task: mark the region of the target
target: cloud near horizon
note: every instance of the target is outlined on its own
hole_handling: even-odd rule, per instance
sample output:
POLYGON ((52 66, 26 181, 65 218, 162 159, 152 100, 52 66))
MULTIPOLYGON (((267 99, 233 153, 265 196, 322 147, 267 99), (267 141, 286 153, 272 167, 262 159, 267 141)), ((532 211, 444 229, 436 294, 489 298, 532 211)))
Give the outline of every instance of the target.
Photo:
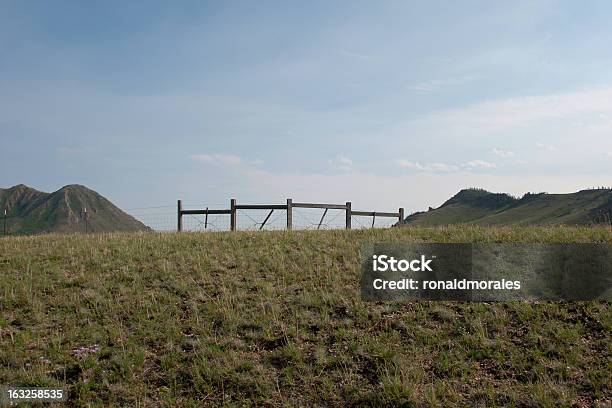
POLYGON ((242 164, 243 162, 241 158, 235 155, 223 154, 199 154, 190 156, 191 159, 195 161, 209 164, 218 165, 229 165, 233 166, 242 164))
POLYGON ((481 160, 473 160, 463 163, 458 164, 458 165, 442 163, 428 163, 422 164, 418 162, 414 162, 407 160, 401 159, 397 161, 399 167, 407 169, 413 169, 425 172, 439 172, 444 173, 461 171, 461 170, 484 169, 493 169, 497 167, 494 163, 481 160))
POLYGON ((491 152, 495 155, 504 158, 512 158, 516 156, 517 155, 513 152, 508 150, 504 150, 495 148, 493 148, 491 152))
POLYGON ((342 154, 337 154, 334 158, 329 160, 329 163, 332 167, 332 169, 342 171, 351 171, 353 168, 353 160, 346 156, 342 154))

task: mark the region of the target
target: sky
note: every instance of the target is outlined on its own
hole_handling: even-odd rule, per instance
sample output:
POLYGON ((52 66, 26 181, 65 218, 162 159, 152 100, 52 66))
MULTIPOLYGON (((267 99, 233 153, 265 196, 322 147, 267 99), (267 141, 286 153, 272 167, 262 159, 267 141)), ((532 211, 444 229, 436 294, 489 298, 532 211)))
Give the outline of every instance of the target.
POLYGON ((232 197, 243 203, 282 203, 287 197, 299 201, 343 203, 352 200, 354 210, 392 211, 404 206, 407 213, 439 205, 462 188, 478 187, 519 196, 527 192, 563 193, 612 184, 612 26, 609 22, 612 6, 609 1, 460 1, 261 1, 101 2, 0 0, 0 188, 22 183, 50 193, 67 184, 83 184, 101 193, 122 208, 172 205, 180 198, 193 207, 226 205, 232 197))

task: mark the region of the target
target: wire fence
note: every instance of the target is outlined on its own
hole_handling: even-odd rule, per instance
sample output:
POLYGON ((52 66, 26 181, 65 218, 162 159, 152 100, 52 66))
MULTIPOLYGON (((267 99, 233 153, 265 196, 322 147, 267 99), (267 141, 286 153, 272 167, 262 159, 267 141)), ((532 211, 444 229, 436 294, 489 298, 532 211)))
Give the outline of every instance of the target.
MULTIPOLYGON (((31 235, 49 233, 91 233, 109 231, 95 218, 102 216, 91 209, 89 213, 78 214, 68 222, 47 225, 39 219, 30 219, 13 215, 7 215, 0 219, 0 235, 31 235)), ((337 208, 300 208, 292 207, 291 212, 292 223, 291 228, 295 230, 321 230, 346 228, 346 210, 337 208)), ((287 208, 269 208, 247 209, 237 208, 235 212, 235 229, 248 231, 271 230, 287 230, 287 208)), ((177 232, 177 205, 161 205, 121 209, 152 231, 161 232, 177 232)), ((182 219, 182 231, 198 232, 231 231, 231 214, 183 214, 182 219)), ((389 228, 398 222, 397 218, 352 215, 352 229, 368 228, 389 228)), ((201 205, 185 203, 184 209, 225 209, 228 203, 201 205)))
MULTIPOLYGON (((316 209, 293 209, 293 230, 316 230, 345 229, 345 210, 330 209, 323 218, 324 210, 316 209)), ((287 229, 287 211, 275 209, 270 216, 270 211, 262 210, 237 210, 236 218, 237 222, 236 229, 249 231, 268 230, 282 230, 287 229)), ((192 215, 184 215, 182 231, 199 231, 230 231, 230 214, 214 215, 192 215)), ((352 216, 352 229, 377 228, 388 228, 397 223, 397 219, 384 218, 380 217, 376 218, 367 216, 352 216)), ((161 226, 158 220, 146 216, 135 217, 155 230, 176 231, 176 213, 164 219, 165 223, 161 226)))
POLYGON ((295 202, 291 199, 287 199, 286 204, 248 204, 238 203, 233 198, 229 203, 229 207, 220 203, 213 206, 190 206, 178 199, 177 208, 177 230, 182 231, 254 230, 305 229, 319 230, 323 229, 358 228, 388 228, 403 220, 404 212, 403 207, 396 212, 353 211, 351 201, 344 204, 331 204, 295 202))
MULTIPOLYGON (((292 229, 307 230, 344 229, 346 211, 342 209, 300 208, 293 207, 292 212, 292 229)), ((249 231, 266 230, 280 230, 287 229, 287 209, 236 209, 236 229, 249 231)), ((177 231, 177 214, 176 205, 161 206, 129 209, 124 210, 135 218, 156 231, 177 231)), ((230 214, 184 214, 182 220, 182 230, 203 232, 226 231, 230 230, 231 224, 230 214)), ((352 229, 375 228, 388 228, 396 224, 398 220, 394 218, 369 216, 352 215, 352 229)), ((214 210, 227 208, 228 203, 210 203, 205 205, 194 203, 182 203, 184 209, 193 209, 214 210)), ((255 205, 266 205, 260 202, 255 205)))

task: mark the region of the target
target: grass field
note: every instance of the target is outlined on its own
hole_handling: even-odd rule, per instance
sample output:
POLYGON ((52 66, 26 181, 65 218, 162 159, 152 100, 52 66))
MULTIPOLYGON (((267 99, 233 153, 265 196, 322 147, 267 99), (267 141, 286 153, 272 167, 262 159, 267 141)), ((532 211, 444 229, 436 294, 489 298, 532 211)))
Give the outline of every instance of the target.
POLYGON ((380 230, 347 231, 127 234, 20 237, 0 239, 0 386, 65 386, 70 392, 70 406, 266 406, 610 406, 612 402, 612 317, 610 303, 459 303, 448 302, 362 303, 359 293, 360 247, 373 242, 612 242, 610 228, 486 228, 465 226, 433 229, 408 228, 380 230))

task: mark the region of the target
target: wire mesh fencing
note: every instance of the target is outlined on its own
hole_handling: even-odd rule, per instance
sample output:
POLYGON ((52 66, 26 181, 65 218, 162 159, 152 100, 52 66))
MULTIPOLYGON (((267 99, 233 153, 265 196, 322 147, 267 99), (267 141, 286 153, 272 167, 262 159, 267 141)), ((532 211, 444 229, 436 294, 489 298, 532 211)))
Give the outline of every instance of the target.
POLYGON ((237 229, 254 231, 261 230, 282 230, 287 228, 287 210, 276 209, 266 210, 253 210, 241 209, 236 211, 237 229))
POLYGON ((172 205, 167 205, 163 206, 146 207, 127 209, 123 209, 123 211, 153 230, 163 232, 176 231, 176 206, 172 205))
MULTIPOLYGON (((208 217, 196 215, 187 215, 183 222, 183 231, 192 232, 221 231, 225 231, 229 230, 229 215, 209 215, 208 217)), ((174 230, 177 229, 175 224, 174 230)))
POLYGON ((342 229, 346 228, 346 210, 336 209, 303 208, 302 208, 293 208, 293 217, 294 229, 316 230, 319 229, 342 229))
POLYGON ((352 228, 355 229, 381 228, 389 228, 393 226, 398 223, 397 219, 386 217, 364 216, 352 215, 352 228))
POLYGON ((353 228, 353 219, 355 220, 354 228, 387 228, 403 220, 404 211, 401 207, 398 212, 353 211, 351 201, 344 204, 332 204, 295 202, 291 199, 287 199, 286 204, 248 204, 238 203, 234 198, 229 201, 229 207, 213 208, 211 206, 192 208, 178 199, 177 206, 177 227, 179 231, 234 230, 239 230, 320 229, 328 229, 353 228))
MULTIPOLYGON (((341 229, 346 229, 345 210, 331 209, 326 212, 324 209, 300 209, 292 208, 292 230, 318 230, 341 229)), ((236 230, 250 231, 271 230, 287 230, 287 210, 276 209, 272 210, 254 210, 238 209, 236 213, 236 230)), ((183 216, 182 232, 230 231, 231 227, 230 214, 213 215, 189 214, 183 216)), ((352 216, 352 229, 377 228, 388 228, 396 224, 398 220, 389 218, 360 216, 352 216)), ((159 225, 155 223, 156 219, 148 219, 148 225, 146 217, 141 217, 142 222, 156 230, 160 230, 159 225)), ((169 230, 176 231, 177 227, 176 214, 172 214, 171 227, 160 229, 165 231, 169 230)))

